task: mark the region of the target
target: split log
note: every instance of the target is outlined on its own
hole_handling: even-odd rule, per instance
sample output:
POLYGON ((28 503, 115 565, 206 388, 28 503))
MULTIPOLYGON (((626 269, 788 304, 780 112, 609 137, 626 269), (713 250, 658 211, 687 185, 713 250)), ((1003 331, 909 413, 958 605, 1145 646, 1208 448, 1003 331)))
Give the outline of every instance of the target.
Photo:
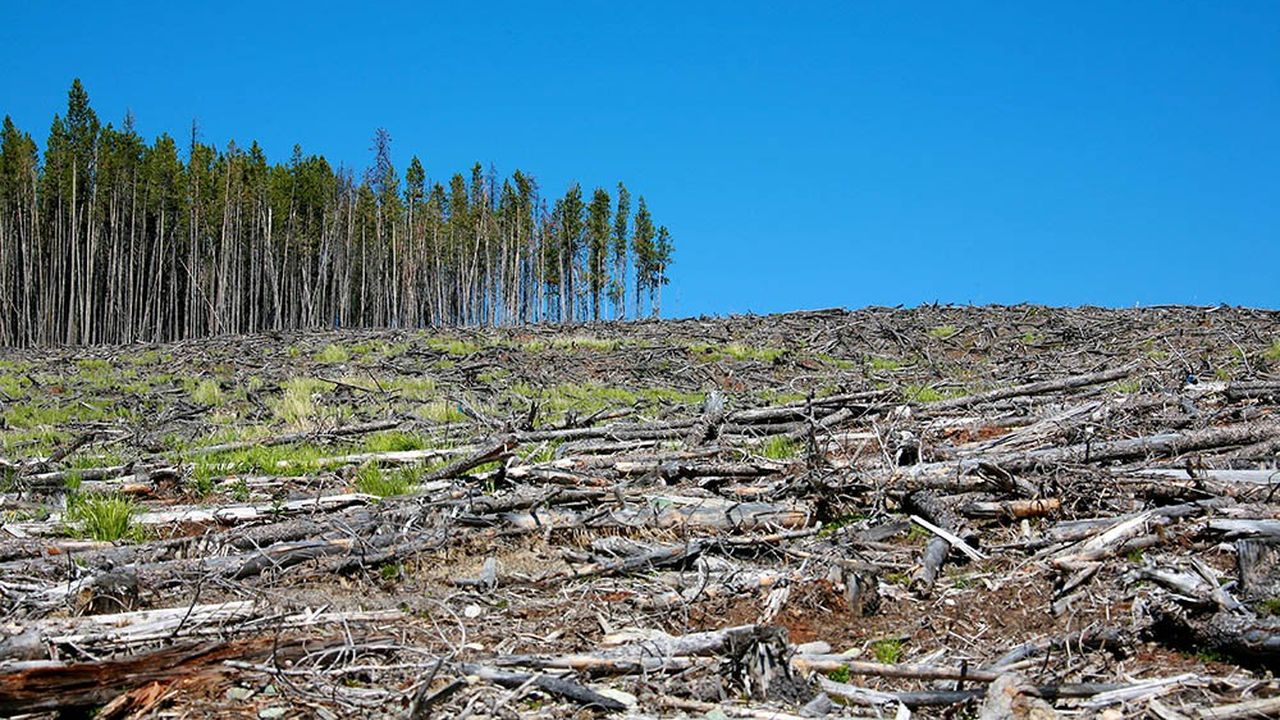
POLYGON ((121 659, 71 663, 36 661, 16 663, 0 671, 0 714, 9 715, 67 710, 102 705, 120 694, 122 690, 153 682, 194 675, 219 675, 229 671, 222 663, 226 660, 262 657, 279 648, 276 638, 264 637, 239 641, 178 645, 121 659))
POLYGON ((1240 540, 1236 542, 1236 556, 1239 579, 1244 599, 1251 601, 1262 601, 1280 597, 1280 537, 1261 540, 1240 540))
POLYGON ((961 507, 961 513, 969 517, 982 518, 996 518, 1010 520, 1045 516, 1057 512, 1061 505, 1061 501, 1056 498, 1039 498, 1041 499, 997 501, 979 501, 971 502, 961 507))

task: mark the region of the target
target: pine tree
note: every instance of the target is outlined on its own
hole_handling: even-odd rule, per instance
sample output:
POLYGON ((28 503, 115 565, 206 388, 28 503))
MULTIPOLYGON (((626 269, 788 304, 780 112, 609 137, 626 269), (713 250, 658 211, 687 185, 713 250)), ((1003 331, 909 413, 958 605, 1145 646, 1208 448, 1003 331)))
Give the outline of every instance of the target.
POLYGON ((648 283, 651 295, 650 300, 653 316, 660 317, 661 313, 661 288, 669 283, 667 269, 672 260, 673 246, 669 232, 665 226, 660 226, 657 233, 657 238, 654 244, 650 266, 650 277, 648 283))
POLYGON ((557 321, 570 322, 585 314, 600 320, 605 297, 614 304, 614 317, 624 317, 629 272, 635 272, 637 315, 646 290, 656 311, 670 256, 669 232, 656 230, 642 201, 630 233, 630 194, 620 182, 615 206, 604 189, 595 189, 588 205, 575 183, 549 209, 534 177, 518 170, 505 180, 479 164, 443 183, 429 183, 422 161, 413 156, 401 178, 391 161, 391 137, 384 128, 374 132, 372 165, 359 177, 295 146, 286 163, 271 163, 259 144, 230 141, 221 149, 202 141, 195 122, 183 147, 165 133, 149 143, 138 137, 130 114, 118 126, 100 123, 83 85, 75 80, 68 91, 66 111, 54 116, 42 156, 32 138, 6 118, 0 131, 0 343, 15 345, 99 342, 170 341, 212 334, 330 326, 412 326, 557 321), (637 260, 628 266, 629 245, 637 260))
POLYGON ((630 213, 630 193, 622 182, 618 182, 617 204, 614 214, 614 224, 612 238, 613 271, 608 293, 613 304, 615 319, 625 319, 626 313, 627 264, 628 242, 628 221, 630 213))
POLYGON ((640 195, 635 220, 635 228, 633 236, 633 254, 636 280, 635 295, 635 317, 642 317, 642 297, 650 286, 650 280, 653 275, 655 229, 644 197, 640 195))
POLYGON ((602 297, 608 283, 609 276, 607 260, 610 244, 610 223, 611 199, 608 193, 600 187, 594 191, 587 213, 588 275, 592 320, 599 321, 602 297))
POLYGON ((575 182, 566 193, 559 206, 560 268, 560 318, 562 322, 573 323, 575 318, 574 306, 576 302, 575 287, 576 289, 575 275, 579 274, 578 268, 578 258, 582 243, 584 205, 580 186, 575 182))

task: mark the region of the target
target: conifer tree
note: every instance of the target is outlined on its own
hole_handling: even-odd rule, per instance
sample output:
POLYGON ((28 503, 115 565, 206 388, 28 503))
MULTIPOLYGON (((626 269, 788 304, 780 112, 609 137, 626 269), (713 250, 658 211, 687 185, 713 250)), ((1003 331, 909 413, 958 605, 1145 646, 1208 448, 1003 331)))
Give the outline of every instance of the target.
POLYGON ((635 273, 637 316, 645 291, 656 311, 670 256, 669 232, 657 230, 642 199, 631 233, 630 194, 620 182, 615 206, 606 190, 596 189, 587 204, 576 182, 549 208, 533 176, 519 170, 506 179, 476 163, 468 175, 454 174, 447 183, 430 183, 421 159, 412 156, 402 177, 395 172, 390 133, 380 128, 373 135, 371 166, 358 176, 296 146, 285 163, 271 163, 259 143, 230 141, 221 149, 203 141, 194 122, 182 147, 166 133, 149 142, 137 135, 132 116, 103 125, 78 79, 69 88, 65 110, 54 116, 42 155, 33 139, 6 117, 0 130, 0 343, 11 345, 178 340, 212 334, 315 327, 456 325, 600 319, 605 298, 614 304, 614 317, 624 317, 630 273, 635 273), (629 269, 628 244, 636 262, 629 269))
POLYGON ((592 321, 599 321, 603 295, 608 283, 608 255, 610 244, 610 223, 611 199, 608 193, 601 188, 596 188, 587 212, 588 274, 592 321))
POLYGON ((614 222, 612 238, 612 254, 613 268, 609 291, 610 298, 614 307, 614 319, 625 319, 626 311, 627 264, 628 242, 628 223, 630 212, 630 193, 622 182, 618 182, 617 204, 614 214, 614 222))
POLYGON ((635 229, 633 235, 633 254, 635 269, 635 317, 642 318, 642 298, 650 286, 650 281, 653 275, 654 251, 653 241, 656 233, 644 196, 640 196, 635 219, 635 229))

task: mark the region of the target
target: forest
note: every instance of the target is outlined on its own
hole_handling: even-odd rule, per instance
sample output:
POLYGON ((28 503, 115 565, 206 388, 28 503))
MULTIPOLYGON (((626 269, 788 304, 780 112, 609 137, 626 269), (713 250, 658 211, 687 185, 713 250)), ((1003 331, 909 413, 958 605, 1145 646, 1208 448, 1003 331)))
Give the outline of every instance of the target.
POLYGON ((294 147, 288 163, 272 164, 257 141, 245 148, 233 140, 222 150, 202 142, 195 122, 184 148, 168 133, 147 144, 128 113, 118 127, 100 121, 79 78, 69 88, 66 113, 54 116, 42 157, 34 138, 5 117, 0 145, 0 344, 11 346, 163 342, 218 335, 305 328, 480 326, 615 319, 659 313, 673 253, 671 232, 654 221, 642 195, 635 202, 624 184, 587 193, 575 182, 558 198, 544 193, 534 176, 518 170, 503 180, 477 162, 468 172, 432 180, 415 154, 401 177, 391 161, 391 135, 380 127, 373 136, 373 163, 360 173, 294 147))

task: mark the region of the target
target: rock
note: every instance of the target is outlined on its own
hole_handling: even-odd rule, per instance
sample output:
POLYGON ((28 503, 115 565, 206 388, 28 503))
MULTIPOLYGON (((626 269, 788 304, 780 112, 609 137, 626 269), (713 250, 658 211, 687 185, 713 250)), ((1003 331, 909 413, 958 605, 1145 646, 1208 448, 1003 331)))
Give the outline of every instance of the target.
POLYGON ((1030 686, 1023 678, 1010 674, 1000 675, 990 686, 978 715, 978 720, 1052 720, 1059 717, 1051 705, 1026 693, 1030 686))

